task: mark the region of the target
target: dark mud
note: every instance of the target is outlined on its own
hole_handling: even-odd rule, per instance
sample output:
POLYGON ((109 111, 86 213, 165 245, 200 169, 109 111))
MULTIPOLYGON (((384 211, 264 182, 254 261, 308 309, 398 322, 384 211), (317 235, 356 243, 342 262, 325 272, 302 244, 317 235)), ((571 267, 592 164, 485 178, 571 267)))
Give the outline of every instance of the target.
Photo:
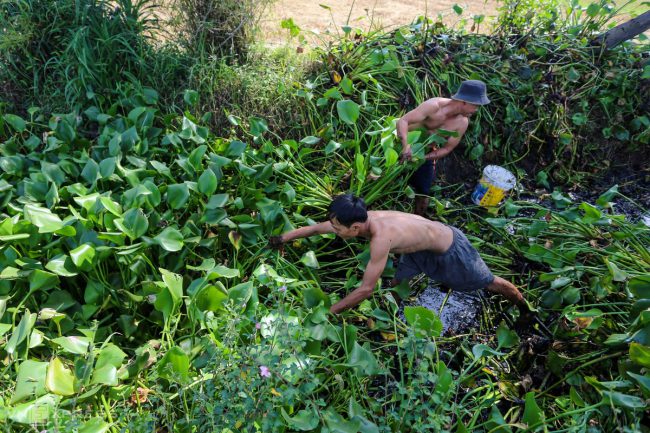
POLYGON ((443 326, 442 335, 453 335, 467 332, 480 326, 481 318, 483 312, 484 300, 481 293, 470 294, 454 291, 441 290, 440 287, 434 284, 429 284, 426 288, 419 293, 415 300, 404 305, 421 306, 428 308, 440 317, 443 326))

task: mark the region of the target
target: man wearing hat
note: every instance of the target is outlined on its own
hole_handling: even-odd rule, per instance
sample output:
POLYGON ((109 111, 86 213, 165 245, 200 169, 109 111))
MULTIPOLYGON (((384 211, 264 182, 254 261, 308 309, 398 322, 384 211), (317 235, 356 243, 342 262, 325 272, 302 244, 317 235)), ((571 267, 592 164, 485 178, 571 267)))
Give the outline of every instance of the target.
POLYGON ((490 101, 487 96, 485 83, 478 80, 468 80, 462 82, 458 91, 450 98, 444 98, 438 97, 429 99, 399 119, 397 123, 397 134, 402 144, 401 162, 411 161, 412 151, 407 139, 409 131, 421 128, 425 129, 429 135, 440 129, 456 132, 455 136, 450 136, 443 147, 437 148, 433 145, 430 152, 425 154, 425 161, 415 172, 409 182, 417 194, 414 213, 424 216, 428 207, 429 198, 428 196, 435 177, 435 165, 436 161, 450 154, 458 144, 467 129, 470 117, 478 110, 479 106, 488 104, 490 101))

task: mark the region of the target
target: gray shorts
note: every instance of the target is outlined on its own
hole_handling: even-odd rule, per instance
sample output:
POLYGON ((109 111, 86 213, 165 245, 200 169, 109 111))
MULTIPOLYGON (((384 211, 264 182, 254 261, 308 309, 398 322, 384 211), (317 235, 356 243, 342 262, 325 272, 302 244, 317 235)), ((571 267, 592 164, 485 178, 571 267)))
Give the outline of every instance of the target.
POLYGON ((493 282, 494 276, 480 256, 478 252, 471 244, 467 238, 459 229, 449 226, 453 232, 453 242, 445 253, 439 254, 428 251, 421 251, 402 255, 397 268, 395 278, 399 281, 411 278, 422 273, 453 290, 465 292, 473 292, 486 287, 493 282))

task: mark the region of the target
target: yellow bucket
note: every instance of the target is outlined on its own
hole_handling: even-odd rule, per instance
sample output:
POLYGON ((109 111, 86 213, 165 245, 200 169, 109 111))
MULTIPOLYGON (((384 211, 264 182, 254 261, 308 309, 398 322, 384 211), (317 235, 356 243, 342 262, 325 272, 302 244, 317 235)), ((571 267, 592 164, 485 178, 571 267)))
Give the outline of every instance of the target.
POLYGON ((505 197, 506 193, 514 187, 516 183, 516 178, 511 172, 502 167, 494 165, 489 165, 484 168, 483 175, 471 196, 473 202, 477 205, 488 207, 497 206, 501 200, 505 197))

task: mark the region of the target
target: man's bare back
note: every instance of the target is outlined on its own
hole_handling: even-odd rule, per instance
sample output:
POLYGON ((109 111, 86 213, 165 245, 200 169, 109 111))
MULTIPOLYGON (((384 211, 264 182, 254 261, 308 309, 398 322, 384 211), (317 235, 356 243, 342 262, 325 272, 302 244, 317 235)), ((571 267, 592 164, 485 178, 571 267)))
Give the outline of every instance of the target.
POLYGON ((453 233, 451 229, 442 223, 432 221, 420 216, 396 211, 368 211, 368 217, 371 243, 388 243, 390 252, 400 254, 410 253, 426 250, 441 254, 447 251, 453 241, 453 233))
MULTIPOLYGON (((419 123, 423 128, 427 129, 429 133, 433 133, 440 129, 459 132, 460 129, 464 130, 467 127, 468 119, 473 114, 465 114, 453 113, 446 109, 454 100, 447 98, 436 97, 426 101, 418 107, 424 115, 424 119, 419 123)), ((409 125, 410 130, 419 126, 409 125)))

